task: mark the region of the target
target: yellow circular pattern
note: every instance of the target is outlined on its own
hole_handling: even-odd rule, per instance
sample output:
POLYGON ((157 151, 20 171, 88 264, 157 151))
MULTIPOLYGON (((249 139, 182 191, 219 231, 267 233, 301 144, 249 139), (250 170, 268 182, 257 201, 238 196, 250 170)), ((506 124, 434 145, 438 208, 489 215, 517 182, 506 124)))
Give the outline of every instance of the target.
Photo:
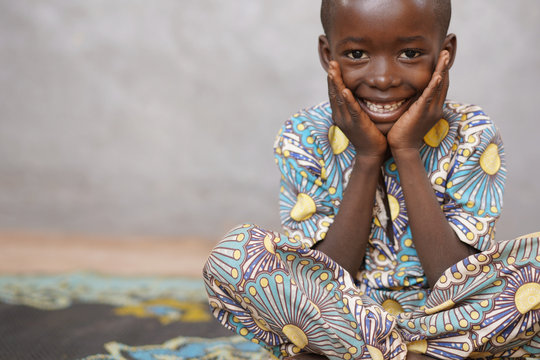
POLYGON ((495 144, 491 143, 486 149, 483 153, 480 158, 480 165, 484 172, 488 174, 488 175, 492 175, 496 174, 499 170, 501 166, 501 160, 499 154, 499 147, 495 144))
POLYGON ((271 331, 269 330, 267 322, 263 319, 258 319, 257 317, 253 317, 253 319, 255 322, 259 327, 260 328, 265 331, 271 331))
POLYGON ((427 349, 427 341, 425 340, 418 340, 407 344, 407 348, 410 352, 422 354, 426 353, 427 349))
POLYGON ((540 309, 540 284, 536 283, 526 283, 518 288, 516 292, 514 300, 517 308, 520 313, 525 314, 531 310, 536 310, 540 309))
POLYGON ((275 255, 275 251, 272 239, 270 235, 266 235, 263 242, 264 242, 265 249, 270 253, 275 255))
POLYGON ((328 273, 324 272, 326 273, 323 273, 318 277, 323 281, 327 280, 329 276, 328 273))
POLYGON ((391 219, 394 221, 398 216, 400 211, 400 207, 399 202, 394 196, 390 195, 388 195, 388 199, 390 210, 391 215, 391 219))
POLYGON ((382 351, 377 348, 370 345, 366 345, 366 347, 373 360, 384 360, 384 357, 382 351))
POLYGON ((326 287, 327 290, 330 291, 333 289, 334 285, 331 283, 329 283, 326 287))
POLYGON ((283 327, 282 331, 290 341, 300 349, 302 349, 306 346, 308 345, 308 339, 306 335, 301 329, 296 326, 292 324, 288 324, 283 327))
POLYGON ((336 155, 341 153, 346 150, 349 144, 349 140, 339 127, 332 125, 329 130, 328 135, 331 147, 333 151, 336 155))
POLYGON ((425 143, 431 147, 438 147, 442 141, 447 135, 449 131, 449 125, 446 120, 441 118, 426 134, 424 138, 425 143))
POLYGON ((382 303, 382 307, 391 314, 395 316, 399 314, 404 312, 404 310, 402 306, 396 301, 392 299, 387 299, 382 303))
POLYGON ((310 218, 316 211, 316 205, 314 200, 308 195, 303 193, 299 193, 297 197, 297 202, 291 210, 290 214, 291 218, 298 222, 306 220, 310 218))

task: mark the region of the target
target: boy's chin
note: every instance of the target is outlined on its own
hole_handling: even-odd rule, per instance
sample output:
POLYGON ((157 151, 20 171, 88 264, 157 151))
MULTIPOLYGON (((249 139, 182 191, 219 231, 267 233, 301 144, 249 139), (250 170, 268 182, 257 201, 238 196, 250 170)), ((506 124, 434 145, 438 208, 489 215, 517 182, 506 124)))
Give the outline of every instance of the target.
POLYGON ((395 123, 396 122, 392 122, 390 123, 375 123, 375 124, 377 128, 382 134, 386 136, 388 134, 395 123))

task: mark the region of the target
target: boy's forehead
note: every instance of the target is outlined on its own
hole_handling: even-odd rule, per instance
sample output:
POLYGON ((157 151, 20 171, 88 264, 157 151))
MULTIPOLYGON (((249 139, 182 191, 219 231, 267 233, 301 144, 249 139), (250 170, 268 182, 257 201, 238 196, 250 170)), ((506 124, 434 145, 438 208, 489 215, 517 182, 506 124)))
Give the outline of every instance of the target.
POLYGON ((443 36, 446 34, 450 17, 450 0, 323 0, 321 11, 321 19, 326 33, 331 32, 331 28, 337 23, 340 23, 339 17, 361 16, 359 17, 383 17, 390 13, 401 18, 405 21, 410 21, 412 15, 420 19, 424 23, 431 22, 438 28, 433 31, 440 31, 443 36))
POLYGON ((400 11, 404 17, 411 12, 419 12, 428 17, 435 16, 434 6, 436 1, 432 0, 336 0, 331 2, 335 4, 334 15, 339 16, 345 14, 350 14, 349 10, 354 9, 359 13, 368 16, 374 13, 379 13, 387 11, 387 10, 400 11))

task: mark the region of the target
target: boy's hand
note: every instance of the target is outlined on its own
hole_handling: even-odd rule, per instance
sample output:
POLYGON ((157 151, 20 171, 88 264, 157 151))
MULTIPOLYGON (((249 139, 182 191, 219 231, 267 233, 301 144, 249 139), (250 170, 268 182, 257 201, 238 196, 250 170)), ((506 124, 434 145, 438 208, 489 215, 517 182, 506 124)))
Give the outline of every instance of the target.
POLYGON ((450 58, 448 51, 444 50, 440 53, 435 70, 428 85, 424 90, 422 94, 398 120, 387 135, 388 143, 393 151, 407 149, 419 149, 423 143, 423 139, 425 135, 442 117, 443 107, 446 97, 449 85, 448 67, 450 58))
POLYGON ((328 87, 330 103, 332 110, 332 117, 334 122, 343 132, 354 146, 357 156, 375 156, 379 157, 385 154, 387 147, 387 142, 386 138, 377 128, 366 113, 362 110, 360 106, 350 90, 345 87, 339 66, 337 62, 331 60, 328 72, 328 87))

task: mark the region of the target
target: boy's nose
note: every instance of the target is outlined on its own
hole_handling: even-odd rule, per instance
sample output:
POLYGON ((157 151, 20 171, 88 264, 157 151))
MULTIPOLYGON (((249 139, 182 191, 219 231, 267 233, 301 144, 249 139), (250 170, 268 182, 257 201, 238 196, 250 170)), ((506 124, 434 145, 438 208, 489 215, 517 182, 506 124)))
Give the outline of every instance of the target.
POLYGON ((392 65, 385 61, 377 61, 369 70, 369 74, 367 80, 367 84, 371 87, 377 88, 382 91, 388 90, 389 88, 394 87, 399 85, 399 80, 392 70, 392 65))

